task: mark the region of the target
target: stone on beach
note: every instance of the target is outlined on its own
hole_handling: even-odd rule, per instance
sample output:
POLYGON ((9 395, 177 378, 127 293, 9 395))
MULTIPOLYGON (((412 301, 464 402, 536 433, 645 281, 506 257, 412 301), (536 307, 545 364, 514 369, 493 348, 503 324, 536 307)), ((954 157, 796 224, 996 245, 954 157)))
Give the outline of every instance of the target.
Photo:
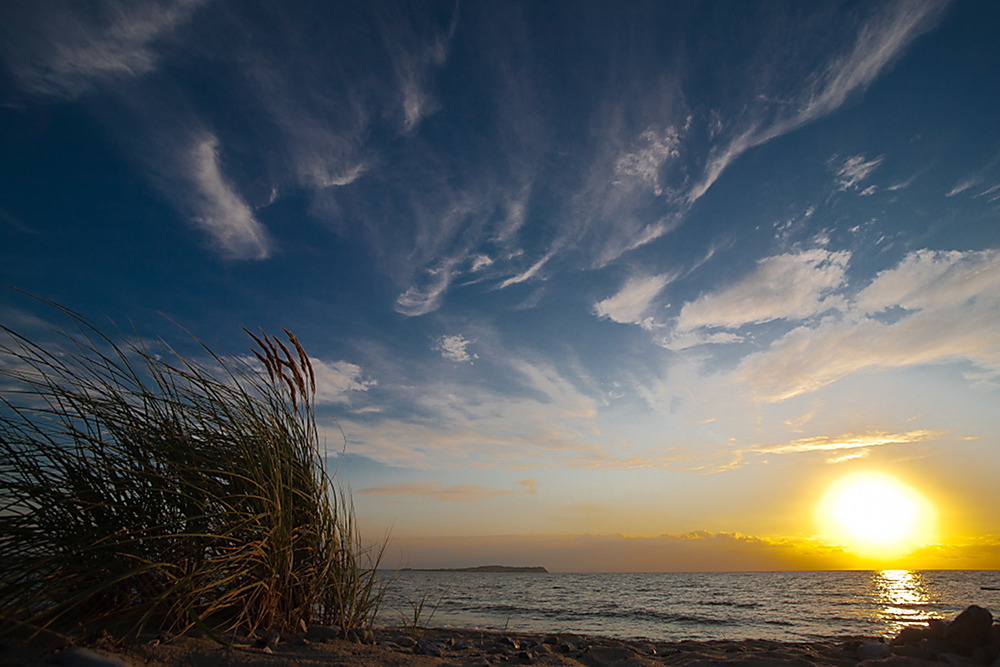
POLYGON ((972 604, 949 623, 936 619, 931 619, 926 626, 908 626, 902 629, 890 643, 894 655, 925 660, 933 660, 955 664, 974 662, 980 664, 991 664, 1000 659, 1000 626, 994 626, 992 614, 988 610, 972 604))
POLYGON ((989 641, 993 620, 992 615, 988 610, 976 605, 971 605, 954 619, 945 629, 944 636, 950 646, 964 655, 971 655, 975 648, 986 645, 989 641))
POLYGON ((858 658, 863 661, 876 660, 880 660, 886 658, 890 655, 891 651, 889 646, 880 642, 870 641, 861 644, 858 648, 858 658))
POLYGON ((1000 667, 1000 625, 992 625, 992 615, 982 607, 971 606, 949 622, 933 618, 926 625, 904 627, 892 640, 860 637, 819 639, 809 642, 698 640, 670 641, 628 640, 566 633, 548 634, 452 629, 378 628, 368 629, 302 625, 300 633, 262 633, 257 640, 234 637, 243 647, 224 649, 205 639, 181 636, 160 643, 144 642, 142 651, 130 651, 124 643, 107 635, 103 644, 86 644, 117 655, 110 657, 84 648, 34 654, 37 660, 5 660, 7 647, 0 645, 0 667, 57 664, 73 667, 113 667, 145 665, 149 667, 520 667, 526 665, 541 667, 945 667, 1000 667))

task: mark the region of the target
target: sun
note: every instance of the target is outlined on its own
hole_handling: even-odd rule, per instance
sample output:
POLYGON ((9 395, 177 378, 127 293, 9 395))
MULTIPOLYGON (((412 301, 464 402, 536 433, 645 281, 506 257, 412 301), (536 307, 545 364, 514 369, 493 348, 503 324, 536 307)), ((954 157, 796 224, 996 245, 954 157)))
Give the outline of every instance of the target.
POLYGON ((841 478, 829 487, 816 507, 817 519, 827 539, 860 556, 883 560, 899 557, 928 542, 933 532, 935 512, 930 502, 916 490, 889 475, 876 472, 860 472, 841 478))

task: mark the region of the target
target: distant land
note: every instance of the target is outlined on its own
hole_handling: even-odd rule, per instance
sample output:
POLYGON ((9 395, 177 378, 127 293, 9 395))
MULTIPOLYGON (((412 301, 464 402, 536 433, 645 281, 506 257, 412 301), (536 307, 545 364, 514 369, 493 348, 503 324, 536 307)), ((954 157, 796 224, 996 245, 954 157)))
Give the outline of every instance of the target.
POLYGON ((527 567, 518 567, 495 565, 488 565, 466 568, 401 568, 400 571, 429 572, 475 572, 498 573, 548 573, 547 569, 541 566, 527 567))

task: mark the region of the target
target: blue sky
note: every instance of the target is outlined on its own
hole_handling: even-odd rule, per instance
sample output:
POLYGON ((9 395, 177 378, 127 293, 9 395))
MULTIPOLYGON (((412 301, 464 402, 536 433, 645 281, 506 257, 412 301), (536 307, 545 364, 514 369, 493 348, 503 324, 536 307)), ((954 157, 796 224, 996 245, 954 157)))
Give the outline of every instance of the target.
MULTIPOLYGON (((759 568, 855 566, 848 548, 824 534, 812 511, 831 482, 857 471, 889 472, 932 503, 923 542, 907 564, 1000 567, 997 474, 1000 470, 1000 85, 1000 6, 986 2, 280 3, 179 0, 152 2, 13 0, 0 6, 0 282, 147 335, 183 342, 187 329, 215 348, 245 355, 245 328, 295 332, 311 355, 319 378, 320 422, 334 450, 343 446, 336 419, 349 439, 337 479, 352 488, 363 527, 376 538, 391 529, 393 557, 411 566, 474 565, 498 559, 577 570, 738 568, 753 553, 759 568)), ((40 337, 50 312, 8 290, 0 294, 0 315, 10 327, 40 337)))

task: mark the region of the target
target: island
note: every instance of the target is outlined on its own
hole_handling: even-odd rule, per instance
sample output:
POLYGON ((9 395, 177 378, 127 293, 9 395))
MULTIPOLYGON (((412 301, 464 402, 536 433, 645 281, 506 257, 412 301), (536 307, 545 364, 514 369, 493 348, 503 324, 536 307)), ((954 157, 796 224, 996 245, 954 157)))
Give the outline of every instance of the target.
POLYGON ((400 571, 421 572, 470 572, 493 573, 548 573, 546 568, 539 566, 520 567, 516 566, 487 565, 482 566, 463 568, 401 568, 400 571))

